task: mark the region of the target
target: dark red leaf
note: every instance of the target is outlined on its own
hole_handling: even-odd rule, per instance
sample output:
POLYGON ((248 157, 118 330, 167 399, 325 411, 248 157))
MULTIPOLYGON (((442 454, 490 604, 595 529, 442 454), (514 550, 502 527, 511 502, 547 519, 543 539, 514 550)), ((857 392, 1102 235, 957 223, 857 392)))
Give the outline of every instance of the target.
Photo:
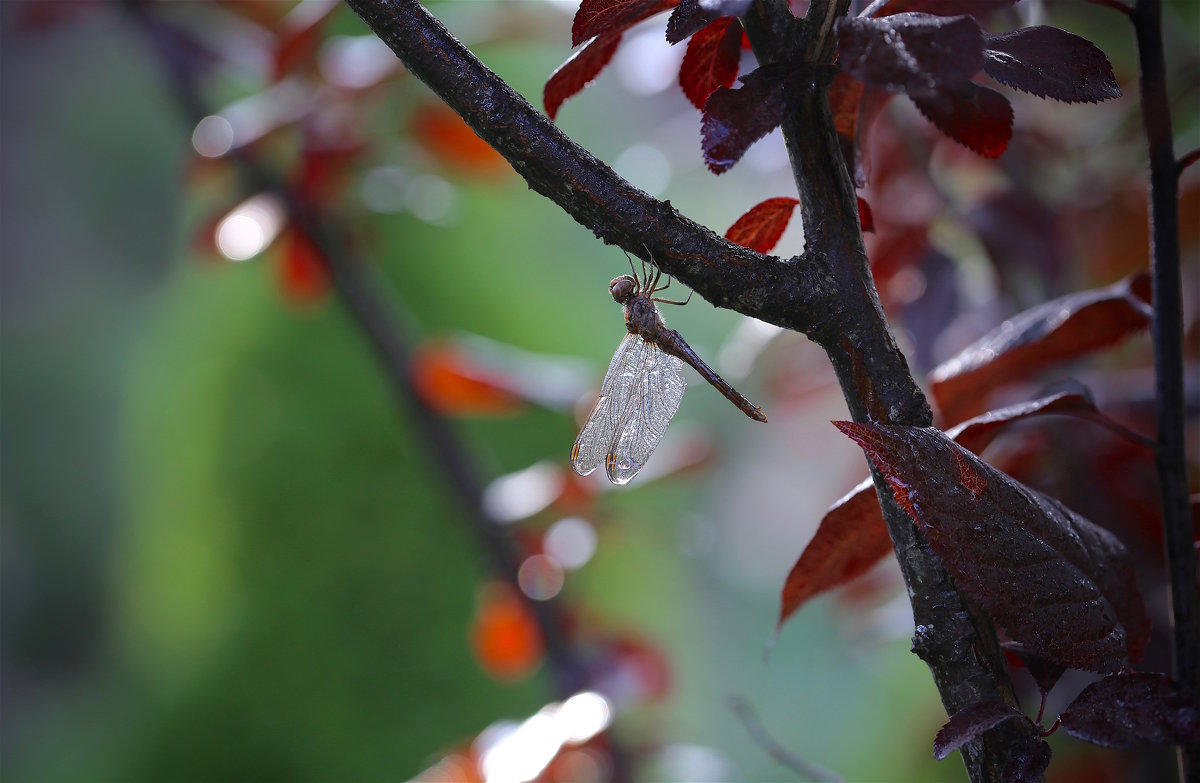
POLYGON ((1156 673, 1123 673, 1109 676, 1086 687, 1060 716, 1062 728, 1073 737, 1102 746, 1127 748, 1142 744, 1188 744, 1200 741, 1200 709, 1167 675, 1156 673))
POLYGON ((1040 691, 1044 694, 1049 692, 1060 679, 1066 668, 1060 664, 1047 660, 1017 644, 1009 642, 1003 645, 1006 653, 1013 656, 1029 671, 1040 691))
POLYGON ((572 46, 577 46, 594 37, 619 34, 635 24, 651 16, 674 7, 680 0, 582 0, 574 18, 572 28, 572 46))
POLYGON ((863 198, 858 197, 857 202, 860 221, 860 227, 862 232, 874 232, 874 221, 870 206, 863 198))
MULTIPOLYGON (((891 540, 882 518, 872 482, 868 477, 830 508, 822 519, 814 536, 789 574, 783 589, 780 624, 813 597, 865 574, 892 552, 891 540)), ((946 435, 974 454, 982 452, 1003 429, 1014 422, 1043 415, 1073 415, 1092 420, 1124 433, 1124 428, 1099 413, 1091 399, 1081 392, 1062 392, 1048 397, 995 410, 966 421, 947 431, 946 435)), ((1148 624, 1128 629, 1131 660, 1139 661, 1148 638, 1148 624)))
POLYGON ((1053 500, 1031 490, 953 443, 938 429, 837 422, 838 428, 858 443, 886 480, 897 503, 909 514, 959 587, 1004 628, 1012 640, 1050 660, 1070 667, 1111 673, 1127 664, 1129 644, 1125 624, 1137 635, 1148 622, 1128 552, 1115 537, 1053 500), (964 467, 983 487, 974 492, 963 483, 964 467))
MULTIPOLYGON (((733 17, 742 16, 752 0, 707 0, 702 7, 699 0, 681 0, 669 17, 666 28, 666 40, 673 45, 687 38, 714 20, 723 17, 733 17)), ((739 45, 744 50, 751 49, 743 31, 739 45)))
POLYGON ((1148 304, 1148 279, 1141 273, 1108 287, 1080 292, 1042 304, 1013 317, 932 371, 929 376, 932 393, 947 421, 956 421, 974 414, 984 403, 987 392, 1000 385, 1027 377, 1043 367, 1061 362, 1116 343, 1149 324, 1152 312, 1148 304))
POLYGON ((905 12, 919 12, 941 16, 953 16, 969 14, 982 19, 1001 9, 1014 6, 1018 0, 891 0, 878 15, 887 16, 905 12))
POLYGON ((1034 26, 1003 34, 985 36, 983 67, 987 74, 1001 83, 1037 96, 1065 102, 1097 102, 1118 97, 1122 94, 1105 53, 1088 40, 1054 27, 1034 26))
POLYGON ((736 78, 741 54, 740 46, 742 34, 741 24, 736 18, 724 17, 712 22, 691 37, 679 70, 679 81, 685 95, 697 108, 703 110, 708 97, 719 87, 730 87, 736 78))
POLYGON ((983 67, 983 36, 978 24, 969 16, 941 17, 918 13, 905 13, 879 18, 843 18, 839 20, 839 66, 866 84, 890 91, 924 95, 944 85, 958 86, 967 81, 983 67))
MULTIPOLYGON (((1072 383, 1073 390, 1056 392, 1045 397, 987 412, 954 426, 946 431, 947 436, 960 445, 978 455, 985 449, 1002 429, 1017 421, 1042 415, 1065 415, 1092 422, 1145 450, 1148 456, 1153 453, 1154 443, 1100 412, 1091 397, 1091 391, 1081 384, 1072 383)), ((1131 653, 1131 657, 1135 662, 1140 660, 1140 654, 1131 653)))
POLYGON ((955 87, 947 87, 925 95, 910 95, 914 103, 924 116, 950 138, 985 157, 996 158, 1003 154, 1012 135, 1013 112, 1009 101, 998 92, 971 82, 967 82, 955 87))
POLYGON ((576 52, 553 72, 547 80, 544 89, 543 101, 548 116, 553 120, 564 101, 586 87, 610 61, 621 40, 620 34, 598 37, 582 49, 576 52))
POLYGON ((705 26, 714 19, 714 15, 700 6, 698 0, 680 0, 668 19, 666 27, 666 40, 673 45, 687 38, 705 26))
POLYGON ((936 734, 934 744, 934 756, 939 760, 946 758, 950 753, 967 743, 979 738, 989 730, 1006 721, 1015 718, 1025 718, 1024 714, 1014 706, 1000 701, 984 701, 972 704, 956 712, 936 734))
POLYGON ((865 574, 893 551, 892 541, 881 516, 872 481, 868 478, 830 508, 822 520, 815 534, 787 576, 782 592, 778 627, 813 597, 865 574))
POLYGON ((740 79, 742 86, 738 89, 720 87, 712 93, 704 108, 702 123, 702 146, 707 167, 718 175, 731 168, 754 142, 765 136, 780 124, 794 93, 796 71, 800 66, 784 63, 761 66, 740 79))
POLYGON ((789 197, 775 197, 760 202, 745 213, 727 230, 725 237, 735 243, 762 253, 770 251, 775 245, 785 230, 799 201, 789 197))

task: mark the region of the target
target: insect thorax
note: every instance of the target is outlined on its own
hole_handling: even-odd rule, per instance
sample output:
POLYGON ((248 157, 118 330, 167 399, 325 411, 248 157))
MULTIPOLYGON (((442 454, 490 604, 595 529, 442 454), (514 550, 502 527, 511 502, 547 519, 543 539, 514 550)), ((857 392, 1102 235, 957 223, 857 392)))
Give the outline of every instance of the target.
POLYGON ((648 297, 638 295, 625 304, 625 319, 628 331, 632 333, 647 337, 656 335, 660 329, 665 328, 665 323, 658 309, 648 297))

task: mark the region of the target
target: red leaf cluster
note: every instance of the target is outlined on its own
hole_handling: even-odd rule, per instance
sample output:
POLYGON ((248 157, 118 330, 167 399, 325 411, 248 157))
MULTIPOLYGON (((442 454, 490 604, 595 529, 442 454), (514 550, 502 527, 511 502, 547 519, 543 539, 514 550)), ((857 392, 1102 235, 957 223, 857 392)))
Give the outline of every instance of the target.
POLYGON ((1006 97, 971 81, 980 69, 1001 83, 1039 96, 1067 102, 1098 101, 1121 95, 1107 57, 1089 41, 1056 28, 1032 27, 1001 35, 986 34, 969 13, 982 16, 1012 3, 1008 0, 988 3, 968 3, 957 0, 916 0, 890 5, 886 14, 876 18, 844 18, 839 21, 839 64, 843 70, 871 88, 908 95, 924 115, 946 135, 987 158, 1002 155, 1012 134, 1012 109, 1006 97))
POLYGON ((1075 293, 1042 304, 1016 315, 932 371, 928 376, 932 393, 944 417, 952 421, 972 415, 981 408, 988 391, 1002 384, 1030 376, 1039 369, 1111 345, 1148 326, 1151 316, 1147 276, 1143 273, 1108 287, 1075 293))
MULTIPOLYGON (((779 625, 811 598, 864 575, 892 552, 891 539, 882 518, 872 482, 868 477, 830 508, 822 519, 814 536, 786 578, 782 592, 779 625)), ((1118 424, 1100 413, 1089 395, 1079 391, 1057 393, 1050 396, 992 411, 964 422, 946 431, 946 435, 964 448, 976 454, 982 452, 1003 429, 1016 422, 1039 416, 1058 414, 1087 419, 1127 437, 1132 435, 1118 424)), ((1140 659, 1140 649, 1130 657, 1140 659)))

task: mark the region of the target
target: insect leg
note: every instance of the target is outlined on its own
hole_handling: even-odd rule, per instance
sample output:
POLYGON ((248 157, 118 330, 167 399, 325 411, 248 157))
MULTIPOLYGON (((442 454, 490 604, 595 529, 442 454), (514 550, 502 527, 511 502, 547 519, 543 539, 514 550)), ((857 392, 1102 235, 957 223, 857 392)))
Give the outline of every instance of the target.
MULTIPOLYGON (((688 296, 682 301, 671 300, 657 297, 652 297, 652 301, 660 303, 676 305, 686 305, 692 297, 694 290, 689 290, 688 296)), ((660 291, 665 289, 668 286, 664 286, 660 291)))

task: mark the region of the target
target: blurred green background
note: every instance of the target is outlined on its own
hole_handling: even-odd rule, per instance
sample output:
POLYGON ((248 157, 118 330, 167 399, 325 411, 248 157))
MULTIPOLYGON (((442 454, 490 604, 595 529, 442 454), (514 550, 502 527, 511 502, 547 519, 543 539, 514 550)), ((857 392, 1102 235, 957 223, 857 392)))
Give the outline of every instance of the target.
MULTIPOLYGON (((500 719, 522 720, 555 696, 544 671, 517 682, 497 682, 473 659, 467 632, 490 562, 466 522, 461 502, 392 396, 363 338, 335 299, 297 306, 279 292, 277 247, 238 265, 197 244, 205 226, 245 196, 231 173, 197 159, 166 68, 128 12, 116 5, 52 3, 49 22, 18 2, 0 8, 2 271, 0 318, 0 504, 1 534, 0 772, 5 780, 405 780, 500 719)), ((737 384, 771 416, 771 429, 751 426, 695 378, 674 428, 711 434, 717 462, 708 468, 598 498, 599 552, 567 581, 562 598, 583 620, 644 638, 669 663, 670 691, 616 716, 615 737, 648 750, 647 779, 789 780, 725 704, 731 693, 747 698, 780 744, 853 780, 959 779, 960 762, 933 763, 931 737, 944 718, 925 667, 907 651, 911 621, 890 569, 866 600, 823 598, 787 624, 767 663, 762 659, 783 578, 826 507, 859 480, 861 456, 827 424, 846 411, 816 349, 795 338, 785 348, 811 388, 775 405, 755 375, 737 384)), ((604 287, 627 263, 515 177, 478 176, 448 169, 404 139, 404 117, 431 100, 422 86, 404 76, 372 98, 364 166, 401 168, 407 178, 437 177, 450 206, 424 219, 411 209, 374 213, 354 185, 332 207, 385 283, 415 340, 471 333, 540 353, 578 358, 594 385, 622 334, 620 315, 604 287)), ((762 197, 794 194, 781 147, 765 149, 720 181, 703 170, 696 111, 664 81, 665 64, 628 57, 560 111, 559 126, 606 162, 625 158, 633 182, 670 168, 662 196, 718 232, 762 197)), ((571 7, 514 2, 442 4, 437 13, 492 67, 537 104, 545 76, 567 57, 571 7)), ((485 480, 549 459, 563 467, 577 426, 569 411, 532 409, 509 416, 459 419, 455 425, 485 480)), ((698 300, 667 315, 702 355, 713 357, 740 319, 698 300)), ((264 72, 225 65, 201 85, 212 110, 265 88, 264 72)), ((163 11, 186 26, 240 12, 235 5, 193 3, 163 11)), ((365 27, 343 7, 325 34, 364 35, 365 27)), ((658 52, 661 18, 626 45, 658 52)), ((265 156, 285 170, 294 139, 286 134, 265 156)), ((792 227, 777 252, 799 252, 799 227, 792 227)))

